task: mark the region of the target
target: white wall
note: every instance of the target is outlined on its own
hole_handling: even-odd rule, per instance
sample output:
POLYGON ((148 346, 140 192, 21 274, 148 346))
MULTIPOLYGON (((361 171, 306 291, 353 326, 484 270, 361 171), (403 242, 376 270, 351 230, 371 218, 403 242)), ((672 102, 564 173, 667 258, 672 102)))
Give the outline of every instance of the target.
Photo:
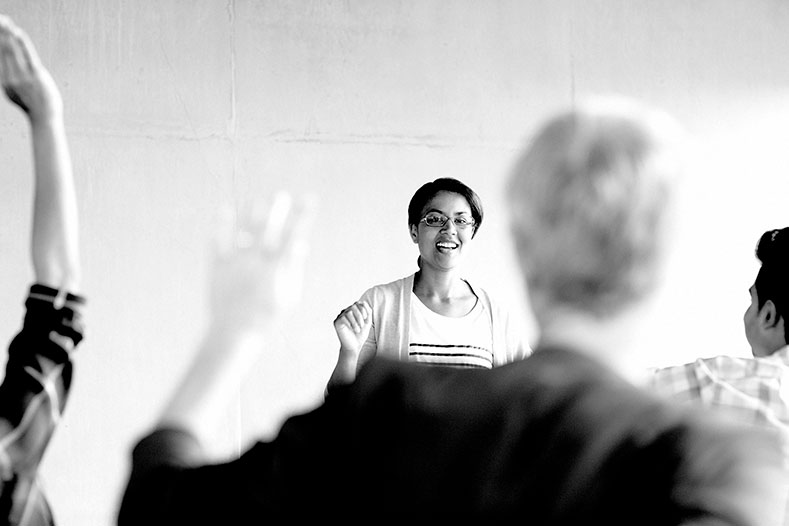
MULTIPOLYGON (((698 136, 699 165, 689 180, 679 236, 680 258, 649 341, 659 365, 722 352, 748 354, 740 320, 757 266, 752 249, 763 229, 788 225, 784 203, 789 190, 785 141, 789 125, 789 4, 781 0, 634 1, 630 0, 419 1, 87 0, 0 0, 0 8, 28 30, 63 90, 78 187, 89 331, 77 357, 74 389, 68 410, 42 466, 44 481, 61 525, 111 525, 128 467, 129 448, 150 423, 199 342, 204 320, 207 245, 217 206, 284 189, 321 195, 320 218, 314 230, 303 309, 284 328, 270 357, 253 370, 213 447, 216 455, 244 447, 256 436, 269 437, 289 412, 307 409, 319 400, 335 359, 337 346, 331 323, 336 313, 370 286, 412 273, 417 253, 407 234, 405 207, 420 184, 442 175, 457 176, 479 192, 487 212, 468 274, 515 305, 531 324, 506 236, 503 184, 515 154, 543 116, 588 94, 619 92, 662 106, 676 115, 698 136)), ((0 105, 0 250, 4 260, 0 294, 8 306, 0 314, 0 341, 8 341, 20 326, 23 296, 31 278, 28 259, 31 163, 26 125, 14 107, 0 105)))

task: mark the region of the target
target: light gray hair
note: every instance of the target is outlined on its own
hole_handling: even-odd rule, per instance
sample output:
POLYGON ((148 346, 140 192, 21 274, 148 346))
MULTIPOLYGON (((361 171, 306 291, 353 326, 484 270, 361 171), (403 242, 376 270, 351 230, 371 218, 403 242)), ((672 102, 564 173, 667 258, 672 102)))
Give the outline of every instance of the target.
POLYGON ((672 198, 672 188, 683 164, 682 131, 678 124, 665 114, 626 99, 610 98, 590 102, 554 116, 540 128, 522 156, 516 162, 507 188, 512 236, 533 308, 537 309, 568 308, 601 317, 612 315, 645 297, 654 287, 660 275, 666 222, 672 198))

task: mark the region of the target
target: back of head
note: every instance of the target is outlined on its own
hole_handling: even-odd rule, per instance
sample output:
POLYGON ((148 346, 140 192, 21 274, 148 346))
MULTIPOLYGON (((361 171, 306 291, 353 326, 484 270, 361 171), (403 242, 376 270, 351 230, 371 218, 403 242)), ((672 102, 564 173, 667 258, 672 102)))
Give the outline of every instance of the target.
POLYGON ((508 189, 513 240, 537 319, 553 309, 568 309, 601 318, 615 314, 647 296, 658 282, 673 182, 681 169, 680 127, 667 115, 629 100, 612 98, 593 101, 552 117, 540 129, 514 167, 508 189))
POLYGON ((785 328, 789 321, 787 317, 789 306, 789 226, 781 229, 770 230, 763 233, 757 245, 756 256, 762 264, 754 284, 758 301, 758 306, 761 310, 767 300, 772 301, 779 317, 784 318, 785 328))

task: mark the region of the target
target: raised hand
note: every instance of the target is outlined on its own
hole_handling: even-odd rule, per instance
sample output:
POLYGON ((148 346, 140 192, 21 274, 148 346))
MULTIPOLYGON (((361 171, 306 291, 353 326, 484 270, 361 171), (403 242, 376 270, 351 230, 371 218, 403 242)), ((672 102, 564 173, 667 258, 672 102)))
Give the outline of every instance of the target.
POLYGON ((356 302, 341 311, 334 321, 334 327, 341 344, 337 362, 328 381, 326 394, 338 386, 350 383, 355 379, 357 370, 360 365, 360 355, 372 327, 372 311, 370 305, 366 302, 356 302))
POLYGON ((364 343, 369 335, 370 330, 372 326, 372 311, 370 305, 365 302, 357 302, 342 310, 334 321, 334 327, 341 344, 340 353, 348 353, 357 357, 364 343))
POLYGON ((301 297, 304 269, 307 252, 307 228, 310 223, 314 206, 311 200, 303 198, 297 200, 287 193, 280 193, 267 205, 262 202, 254 202, 243 212, 235 225, 231 217, 226 215, 216 245, 210 293, 212 323, 236 329, 254 328, 287 315, 295 308, 301 297))
POLYGON ((8 98, 22 109, 34 123, 62 117, 63 101, 58 87, 47 69, 43 66, 35 48, 26 33, 22 30, 7 16, 0 15, 0 82, 8 98))
POLYGON ((35 183, 34 207, 31 247, 35 281, 61 291, 78 292, 81 275, 78 240, 78 219, 77 200, 63 116, 63 102, 56 83, 41 61, 28 35, 8 17, 0 14, 0 83, 7 97, 25 112, 31 125, 31 141, 33 150, 35 183))
POLYGON ((194 432, 201 437, 208 436, 225 411, 228 403, 238 392, 238 386, 254 361, 264 352, 274 352, 269 341, 273 324, 289 313, 299 303, 307 250, 307 231, 315 204, 311 199, 295 199, 287 193, 277 195, 270 203, 256 202, 243 211, 238 221, 234 221, 230 213, 225 214, 216 242, 210 285, 210 324, 190 367, 160 416, 160 425, 181 427, 194 432))

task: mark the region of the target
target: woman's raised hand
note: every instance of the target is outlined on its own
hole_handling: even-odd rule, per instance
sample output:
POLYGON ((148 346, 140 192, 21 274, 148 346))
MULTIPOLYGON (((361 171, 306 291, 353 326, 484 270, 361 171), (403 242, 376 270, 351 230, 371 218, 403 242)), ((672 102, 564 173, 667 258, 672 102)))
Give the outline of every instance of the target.
POLYGON ((341 311, 334 321, 334 327, 341 344, 341 348, 340 352, 347 352, 357 355, 360 351, 369 334, 372 324, 372 311, 370 305, 365 302, 356 302, 341 311))

